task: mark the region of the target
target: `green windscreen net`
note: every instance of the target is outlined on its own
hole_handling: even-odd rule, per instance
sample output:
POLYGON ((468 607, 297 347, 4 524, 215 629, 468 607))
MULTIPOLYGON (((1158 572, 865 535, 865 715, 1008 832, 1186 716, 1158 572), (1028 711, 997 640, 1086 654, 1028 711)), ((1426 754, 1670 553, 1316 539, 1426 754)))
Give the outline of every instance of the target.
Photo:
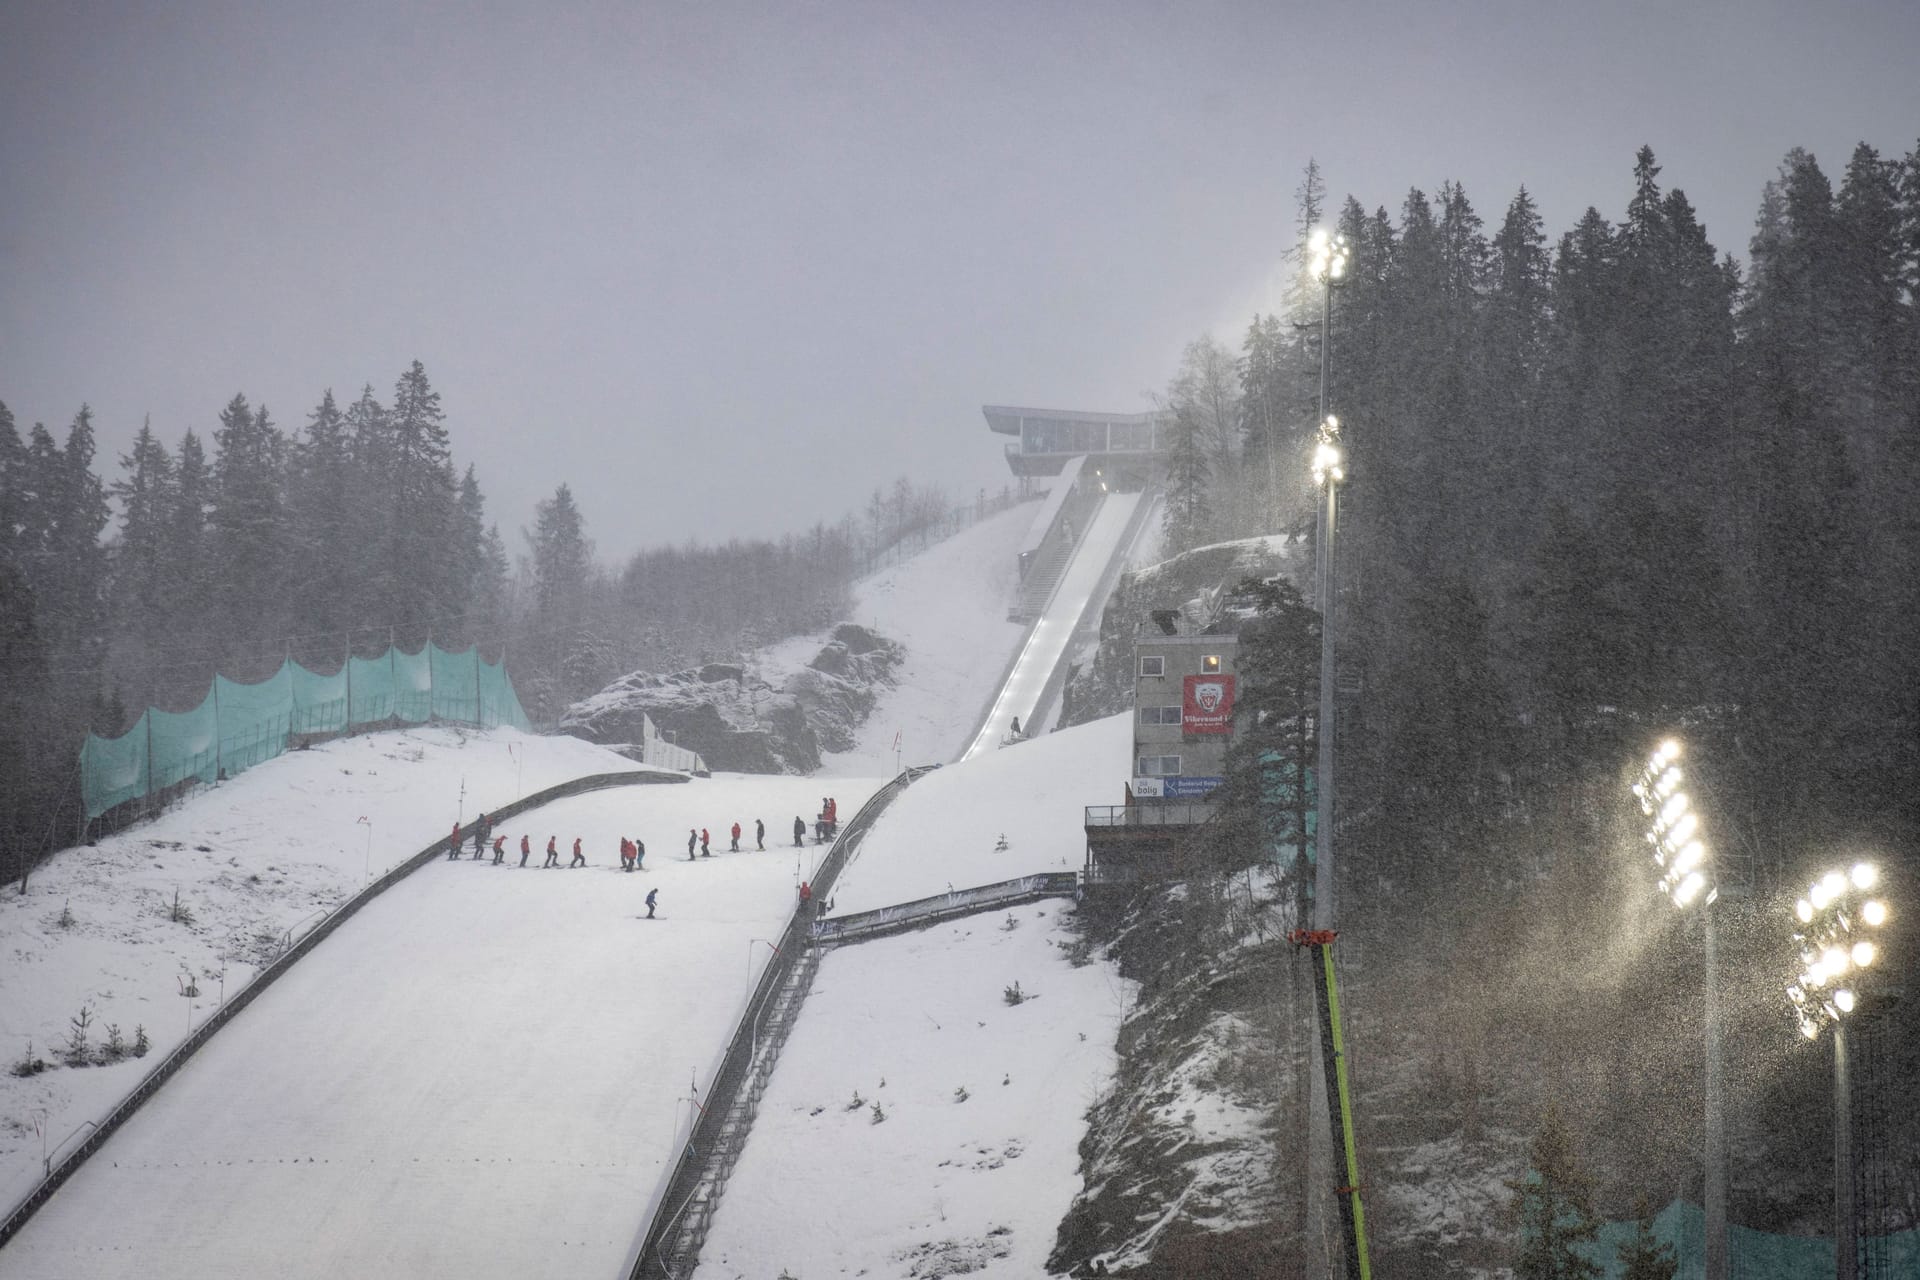
POLYGON ((195 779, 207 784, 279 755, 298 739, 393 721, 421 724, 433 718, 529 730, 529 723, 503 665, 483 661, 474 647, 454 654, 430 645, 411 655, 394 648, 378 659, 352 658, 334 674, 319 674, 290 661, 262 683, 244 684, 216 676, 207 697, 193 710, 175 713, 149 708, 126 734, 110 740, 89 734, 81 753, 83 795, 89 819, 123 803, 195 779))
MULTIPOLYGON (((1738 1280, 1829 1280, 1834 1275, 1835 1261, 1832 1239, 1774 1234, 1730 1224, 1728 1228, 1728 1272, 1738 1280)), ((1701 1280, 1704 1276, 1704 1215, 1701 1207, 1676 1200, 1652 1219, 1652 1234, 1657 1242, 1673 1247, 1676 1265, 1675 1280, 1701 1280)), ((1862 1236, 1858 1245, 1862 1275, 1920 1276, 1920 1229, 1879 1236, 1862 1236)), ((1618 1250, 1634 1237, 1637 1223, 1630 1221, 1604 1223, 1588 1255, 1599 1267, 1603 1280, 1620 1280, 1626 1272, 1618 1250)))

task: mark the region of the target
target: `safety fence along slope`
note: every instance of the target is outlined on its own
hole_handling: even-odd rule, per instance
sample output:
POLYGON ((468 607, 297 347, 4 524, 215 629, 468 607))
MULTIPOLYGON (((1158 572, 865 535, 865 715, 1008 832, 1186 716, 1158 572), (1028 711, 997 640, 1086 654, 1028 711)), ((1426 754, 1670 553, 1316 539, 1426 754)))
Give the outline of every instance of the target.
MULTIPOLYGON (((50 1159, 45 1178, 0 1220, 1 1249, 74 1173, 217 1032, 363 906, 418 869, 444 855, 448 837, 442 837, 376 879, 300 933, 276 959, 260 971, 148 1071, 138 1084, 94 1127, 85 1140, 55 1162, 50 1159)), ((626 771, 584 776, 486 810, 495 823, 567 797, 616 787, 687 782, 685 776, 651 771, 626 771)), ((477 823, 470 823, 459 830, 462 838, 471 838, 477 823)))
MULTIPOLYGON (((818 958, 810 943, 812 921, 804 907, 793 913, 738 1021, 735 1030, 677 1139, 678 1155, 649 1204, 625 1272, 631 1280, 670 1280, 691 1275, 725 1184, 742 1149, 778 1053, 806 994, 818 958)), ((920 766, 906 770, 874 794, 844 827, 810 881, 815 902, 823 902, 881 814, 905 788, 936 766, 920 766)))

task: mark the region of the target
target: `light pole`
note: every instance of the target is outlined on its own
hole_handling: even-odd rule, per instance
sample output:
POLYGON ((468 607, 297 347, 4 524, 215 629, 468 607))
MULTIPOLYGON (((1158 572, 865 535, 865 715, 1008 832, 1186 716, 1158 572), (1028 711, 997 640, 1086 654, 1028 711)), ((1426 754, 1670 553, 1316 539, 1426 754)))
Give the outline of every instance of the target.
POLYGON ((1335 928, 1335 896, 1333 864, 1334 618, 1335 547, 1337 490, 1344 477, 1344 459, 1338 420, 1328 411, 1331 301, 1334 285, 1344 277, 1349 258, 1346 237, 1316 229, 1309 241, 1312 274, 1323 286, 1317 440, 1311 466, 1316 484, 1324 496, 1323 515, 1317 550, 1322 639, 1317 739, 1316 792, 1316 856, 1313 926, 1321 931, 1335 928))
MULTIPOLYGON (((1336 925, 1333 866, 1334 604, 1334 542, 1336 527, 1337 488, 1344 478, 1344 457, 1337 419, 1328 411, 1332 289, 1344 276, 1349 256, 1345 238, 1318 228, 1309 239, 1310 272, 1323 291, 1317 433, 1311 467, 1316 486, 1325 497, 1316 545, 1322 637, 1317 721, 1315 870, 1311 919, 1314 930, 1331 937, 1336 925)), ((1331 1103, 1322 1089, 1308 1089, 1307 1204, 1305 1218, 1309 1274, 1334 1275, 1339 1267, 1330 1245, 1331 1223, 1326 1191, 1335 1185, 1331 1103)), ((1316 1080, 1327 1074, 1321 1035, 1309 1037, 1309 1066, 1316 1080)))
POLYGON ((1683 786, 1684 780, 1679 764, 1681 744, 1671 737, 1657 747, 1631 790, 1647 820, 1646 838, 1660 875, 1659 888, 1675 907, 1684 910, 1698 902, 1704 936, 1705 1137, 1703 1202, 1706 1280, 1728 1280, 1726 1201, 1726 1140, 1721 1019, 1715 914, 1710 908, 1720 895, 1713 862, 1705 843, 1700 818, 1683 786))
POLYGON ((1838 1280, 1856 1280, 1858 1235, 1853 1194, 1850 1085, 1845 1024, 1860 999, 1855 988, 1878 959, 1879 945, 1873 940, 1890 915, 1885 899, 1874 894, 1881 876, 1874 864, 1862 862, 1845 871, 1834 869, 1813 883, 1807 895, 1796 902, 1794 939, 1800 946, 1801 973, 1786 986, 1802 1035, 1816 1041, 1825 1025, 1833 1028, 1835 1114, 1834 1118, 1835 1274, 1838 1280))

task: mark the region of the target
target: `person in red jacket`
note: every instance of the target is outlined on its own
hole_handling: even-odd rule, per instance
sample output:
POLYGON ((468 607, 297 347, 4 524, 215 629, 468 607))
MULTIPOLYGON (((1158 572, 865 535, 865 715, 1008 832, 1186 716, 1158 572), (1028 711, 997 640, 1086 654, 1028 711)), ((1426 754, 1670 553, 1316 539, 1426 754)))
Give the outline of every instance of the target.
POLYGON ((546 851, 546 858, 543 864, 543 868, 558 868, 557 836, 550 836, 546 851))
POLYGON ((709 836, 707 829, 703 828, 700 831, 700 849, 702 857, 710 857, 709 836))
POLYGON ((633 858, 634 854, 632 842, 624 836, 620 838, 619 855, 623 871, 630 873, 633 869, 633 858))
POLYGON ((493 865, 502 865, 504 858, 506 837, 503 835, 494 837, 493 846, 493 865))
POLYGON ((576 837, 573 842, 572 851, 572 858, 569 864, 569 868, 585 866, 586 862, 582 849, 582 838, 576 837))
POLYGON ((520 860, 519 865, 522 869, 526 866, 530 851, 530 837, 524 833, 520 842, 520 860))
POLYGON ((460 825, 457 821, 452 827, 452 831, 449 838, 448 855, 449 860, 454 860, 458 858, 460 849, 461 839, 460 825))
POLYGON ((732 824, 731 831, 731 842, 730 851, 739 852, 739 841, 741 834, 741 825, 736 821, 732 824))

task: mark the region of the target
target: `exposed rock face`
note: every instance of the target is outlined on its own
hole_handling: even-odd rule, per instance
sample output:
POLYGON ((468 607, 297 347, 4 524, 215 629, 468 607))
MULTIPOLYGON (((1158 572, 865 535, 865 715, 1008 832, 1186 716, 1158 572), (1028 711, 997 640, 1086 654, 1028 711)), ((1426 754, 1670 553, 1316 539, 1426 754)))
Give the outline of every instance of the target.
POLYGON ((881 690, 894 684, 894 672, 904 655, 904 647, 855 624, 842 623, 806 667, 787 673, 770 673, 779 685, 739 664, 715 663, 669 674, 633 673, 570 708, 561 720, 562 731, 593 741, 610 744, 639 741, 643 713, 680 745, 700 753, 713 771, 808 774, 820 766, 822 750, 846 750, 854 744, 854 733, 872 711, 881 690))
POLYGON ((1103 612, 1099 644, 1091 661, 1075 668, 1063 692, 1061 726, 1077 725, 1131 709, 1134 690, 1133 647, 1136 626, 1155 608, 1180 608, 1208 591, 1223 587, 1230 592, 1247 578, 1265 579, 1285 572, 1297 576, 1303 551, 1286 546, 1280 539, 1261 537, 1205 546, 1122 576, 1103 612))

